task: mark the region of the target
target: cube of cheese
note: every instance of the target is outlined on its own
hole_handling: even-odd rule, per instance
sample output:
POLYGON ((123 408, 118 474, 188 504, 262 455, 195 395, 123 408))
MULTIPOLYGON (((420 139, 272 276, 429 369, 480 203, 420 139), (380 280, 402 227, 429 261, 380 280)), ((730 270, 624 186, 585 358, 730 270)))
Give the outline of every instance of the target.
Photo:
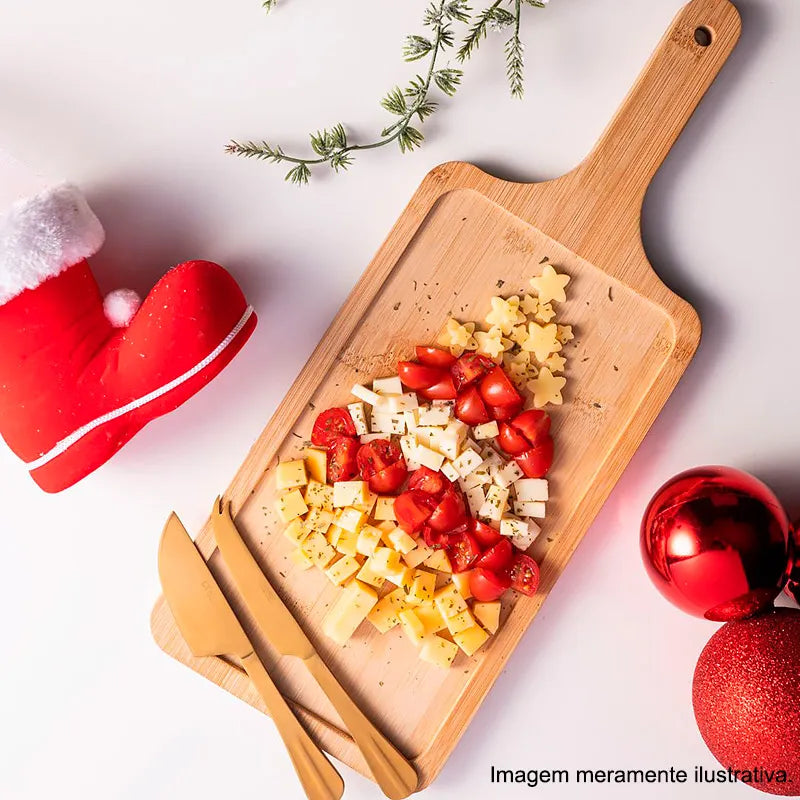
POLYGON ((415 434, 416 442, 420 445, 433 448, 434 443, 443 431, 443 429, 436 427, 419 425, 416 429, 415 434))
POLYGON ((404 610, 407 606, 405 599, 405 593, 402 588, 398 588, 383 597, 372 610, 368 615, 367 618, 382 635, 399 624, 399 612, 404 610))
POLYGON ((314 480, 320 483, 325 484, 327 480, 327 452, 316 448, 306 448, 304 451, 306 466, 309 476, 314 480))
POLYGON ((416 458, 417 441, 414 435, 405 435, 400 437, 400 446, 406 462, 407 468, 410 470, 418 469, 421 465, 416 458))
POLYGON ((461 446, 459 442, 449 435, 446 430, 436 438, 436 444, 435 449, 450 461, 456 460, 461 451, 461 446))
POLYGON ((324 569, 335 557, 336 551, 323 535, 318 532, 312 531, 303 541, 300 548, 319 569, 324 569))
POLYGON ((398 526, 386 534, 386 538, 390 546, 400 554, 405 554, 411 552, 416 546, 416 541, 406 532, 398 526))
POLYGON ((546 514, 546 504, 541 501, 521 501, 517 500, 514 504, 514 513, 521 517, 534 518, 545 518, 546 514))
POLYGON ((452 566, 446 553, 441 549, 439 550, 435 550, 425 559, 424 564, 425 566, 443 573, 452 573, 452 566))
POLYGON ((399 376, 390 376, 392 377, 378 378, 374 379, 373 382, 372 388, 375 393, 382 394, 393 394, 398 395, 403 393, 403 387, 399 376))
POLYGON ((392 549, 385 547, 376 548, 371 557, 375 570, 385 577, 390 573, 398 569, 401 565, 400 554, 392 549))
POLYGON ((308 481, 305 462, 301 459, 279 463, 276 469, 276 483, 277 489, 282 490, 294 488, 306 485, 308 481))
POLYGON ((434 594, 436 582, 436 576, 432 573, 417 568, 414 572, 414 578, 407 597, 407 602, 413 605, 420 605, 432 602, 434 594))
POLYGON ((509 488, 516 481, 524 474, 515 461, 510 461, 498 470, 493 477, 496 484, 505 489, 509 488))
POLYGON ((310 509, 305 520, 305 527, 310 531, 315 531, 325 535, 333 522, 334 517, 333 512, 322 508, 315 507, 310 509))
POLYGON ((499 436, 499 428, 496 421, 492 420, 492 421, 476 426, 473 430, 474 438, 479 441, 493 438, 499 436))
POLYGON ((371 525, 365 525, 361 530, 358 537, 357 546, 357 552, 362 555, 367 556, 372 556, 378 546, 381 539, 381 530, 371 525))
POLYGON ((359 531, 354 532, 346 530, 342 528, 335 545, 335 549, 340 553, 345 555, 356 556, 358 552, 357 547, 359 536, 359 531))
POLYGON ((549 497, 548 479, 540 478, 520 478, 514 482, 514 488, 517 500, 522 502, 537 501, 547 501, 549 497))
POLYGON ((401 587, 407 592, 410 590, 414 577, 414 570, 401 563, 396 568, 386 571, 385 578, 396 586, 401 587))
POLYGON ((348 534, 337 525, 331 525, 326 534, 326 538, 330 544, 336 548, 338 547, 338 543, 342 536, 343 535, 348 534))
POLYGON ((361 444, 366 444, 378 440, 386 439, 386 435, 382 433, 369 433, 360 436, 359 440, 361 444))
POLYGON ((439 636, 433 635, 425 638, 420 649, 420 659, 440 668, 445 669, 449 669, 458 652, 458 646, 455 644, 439 636))
POLYGON ((422 426, 440 426, 445 427, 452 417, 453 401, 435 401, 431 406, 420 407, 418 417, 418 424, 422 426))
POLYGON ((325 575, 336 585, 340 585, 345 583, 357 573, 362 566, 354 556, 344 556, 334 562, 325 569, 325 575))
POLYGON ((438 471, 444 463, 445 456, 423 445, 418 444, 415 451, 415 459, 420 465, 425 466, 434 471, 438 471))
POLYGON ((390 394, 382 394, 379 401, 373 407, 373 413, 403 416, 406 411, 412 411, 418 407, 418 402, 415 394, 406 394, 392 393, 390 394))
POLYGON ((465 493, 470 513, 473 517, 477 517, 486 500, 486 496, 482 487, 477 485, 476 487, 468 489, 465 493))
POLYGON ((365 563, 361 566, 357 574, 357 579, 378 589, 382 587, 385 582, 385 578, 377 572, 372 558, 368 558, 365 563))
POLYGON ((452 461, 447 460, 443 465, 440 470, 445 477, 449 480, 454 483, 458 481, 460 476, 452 461))
POLYGON ((298 545, 307 537, 309 530, 305 525, 303 520, 299 517, 297 517, 290 522, 284 531, 284 536, 294 543, 298 545))
POLYGON ((378 596, 374 588, 365 585, 354 579, 344 589, 326 615, 322 623, 322 629, 325 634, 339 645, 344 645, 351 637, 361 623, 378 602, 378 596))
POLYGON ((418 408, 403 412, 406 429, 409 434, 413 434, 416 430, 418 425, 418 408))
POLYGON ((459 484, 463 491, 467 491, 473 488, 479 487, 484 488, 493 482, 487 471, 484 470, 479 467, 464 479, 459 479, 459 484))
POLYGON ((379 495, 368 490, 367 498, 362 502, 355 503, 354 507, 362 511, 367 515, 371 515, 379 495))
POLYGON ((374 392, 361 385, 357 384, 352 387, 351 392, 358 399, 372 406, 373 406, 380 401, 380 395, 374 392))
POLYGON ((406 434, 405 419, 402 413, 384 414, 373 413, 371 420, 371 431, 378 432, 388 435, 402 435, 406 434))
POLYGON ((491 485, 487 493, 485 502, 478 512, 478 516, 485 519, 499 521, 503 516, 506 510, 509 494, 509 490, 500 487, 496 485, 491 485))
POLYGON ((294 489, 289 492, 279 497, 276 501, 276 510, 279 517, 284 523, 289 523, 294 519, 305 514, 309 510, 299 489, 294 489))
POLYGON ((471 449, 466 449, 453 461, 453 465, 458 472, 459 476, 464 479, 482 465, 483 461, 482 457, 475 451, 471 449))
POLYGON ((443 587, 436 592, 434 596, 434 603, 437 608, 445 619, 449 619, 459 614, 468 609, 467 603, 455 586, 451 583, 443 587))
POLYGON ((322 483, 312 478, 306 487, 304 495, 304 500, 309 507, 314 507, 328 509, 333 509, 333 487, 329 485, 322 483))
POLYGON ((402 559, 408 567, 415 568, 426 561, 428 557, 434 553, 433 549, 429 548, 421 540, 417 542, 416 547, 408 553, 402 554, 402 559))
POLYGON ((358 533, 366 520, 366 514, 362 511, 353 507, 346 507, 338 511, 334 521, 335 524, 347 531, 354 533, 358 533))
POLYGON ((394 509, 394 504, 395 498, 390 496, 388 497, 383 497, 379 496, 377 499, 373 515, 375 520, 382 521, 391 521, 396 520, 396 515, 394 509))
POLYGON ((360 436, 368 433, 367 421, 363 402, 359 401, 347 405, 347 409, 355 427, 356 434, 360 436))
POLYGON ((446 620, 447 627, 452 636, 463 631, 475 625, 475 620, 468 609, 446 620))
POLYGON ((308 555, 298 548, 292 551, 291 551, 288 557, 290 561, 301 570, 304 571, 314 566, 314 563, 308 555))
MULTIPOLYGON (((526 551, 533 543, 541 532, 540 526, 531 519, 515 520, 521 524, 507 525, 505 535, 509 535, 513 546, 520 550, 526 551)), ((501 520, 501 535, 503 532, 503 520, 501 520)))
POLYGON ((475 617, 486 630, 492 634, 496 633, 499 627, 499 621, 501 609, 501 601, 495 601, 493 602, 476 602, 473 607, 473 613, 475 617))
POLYGON ((420 645, 425 637, 425 629, 422 622, 412 609, 404 609, 398 613, 401 627, 405 634, 413 644, 420 645))
POLYGON ((414 608, 415 613, 425 627, 426 636, 436 633, 446 628, 446 622, 437 608, 431 605, 419 605, 414 608))
POLYGON ((459 573, 454 573, 452 576, 452 582, 458 592, 465 600, 472 597, 472 593, 470 587, 470 575, 472 571, 470 570, 459 573))
POLYGON ((489 638, 489 634, 477 625, 453 635, 453 639, 458 646, 467 656, 471 656, 480 649, 489 638))
POLYGON ((333 484, 333 506, 338 508, 350 506, 356 506, 357 504, 366 502, 369 496, 369 489, 368 484, 364 481, 354 480, 352 481, 338 481, 333 484))

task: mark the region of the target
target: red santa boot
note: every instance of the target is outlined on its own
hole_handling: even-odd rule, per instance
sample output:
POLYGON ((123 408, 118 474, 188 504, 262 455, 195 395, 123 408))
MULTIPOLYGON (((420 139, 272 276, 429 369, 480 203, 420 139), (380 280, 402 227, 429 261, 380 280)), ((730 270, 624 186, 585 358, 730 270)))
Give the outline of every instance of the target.
POLYGON ((149 421, 178 407, 219 373, 249 338, 257 319, 232 277, 221 266, 205 261, 191 261, 173 268, 159 281, 141 305, 134 293, 124 290, 110 294, 104 302, 86 259, 99 249, 105 236, 101 225, 78 188, 65 183, 18 202, 0 216, 0 435, 25 463, 35 481, 46 491, 55 492, 67 488, 103 464, 149 421))

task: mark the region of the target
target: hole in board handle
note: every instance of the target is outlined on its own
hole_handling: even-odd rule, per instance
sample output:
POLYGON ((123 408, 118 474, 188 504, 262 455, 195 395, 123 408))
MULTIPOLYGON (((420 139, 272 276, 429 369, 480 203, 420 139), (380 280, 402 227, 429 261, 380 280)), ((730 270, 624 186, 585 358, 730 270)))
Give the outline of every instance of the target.
POLYGON ((698 26, 694 32, 694 38, 696 43, 702 47, 707 47, 713 42, 713 34, 710 28, 703 26, 698 26))

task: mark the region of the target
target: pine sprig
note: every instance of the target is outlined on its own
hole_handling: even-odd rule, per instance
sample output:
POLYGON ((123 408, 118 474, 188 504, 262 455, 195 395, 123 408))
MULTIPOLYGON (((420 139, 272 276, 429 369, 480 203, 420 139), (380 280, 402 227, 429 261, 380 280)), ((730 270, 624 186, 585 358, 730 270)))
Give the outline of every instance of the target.
POLYGON ((506 68, 510 91, 513 97, 522 98, 524 94, 524 46, 520 37, 521 11, 521 0, 515 0, 513 31, 505 46, 506 68))
POLYGON ((278 0, 262 0, 262 7, 268 15, 277 5, 278 0))

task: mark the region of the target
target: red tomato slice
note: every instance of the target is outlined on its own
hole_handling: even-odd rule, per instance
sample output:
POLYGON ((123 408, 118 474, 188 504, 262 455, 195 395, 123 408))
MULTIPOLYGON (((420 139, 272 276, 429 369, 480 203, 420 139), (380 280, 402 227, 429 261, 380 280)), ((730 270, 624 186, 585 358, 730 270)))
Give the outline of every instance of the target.
POLYGON ((399 526, 409 533, 415 532, 421 528, 431 515, 436 504, 436 500, 422 492, 414 490, 407 490, 399 495, 394 502, 394 510, 399 526))
POLYGON ((531 449, 520 455, 516 456, 515 460, 527 478, 541 478, 545 476, 549 470, 552 464, 554 453, 554 446, 553 439, 548 435, 538 446, 531 449))
POLYGON ((481 602, 491 602, 498 599, 511 585, 511 581, 508 576, 494 573, 489 570, 481 568, 476 568, 471 572, 469 581, 470 589, 475 599, 481 602))
POLYGON ((425 365, 442 368, 449 368, 457 359, 449 352, 436 347, 416 346, 415 351, 416 357, 419 362, 425 365))
POLYGON ((355 437, 356 433, 355 426, 347 408, 329 408, 318 415, 313 427, 311 440, 313 444, 319 447, 328 447, 336 438, 344 436, 355 437))
POLYGON ((413 472, 409 479, 409 488, 418 490, 433 495, 439 496, 450 483, 444 475, 440 472, 436 472, 424 466, 422 466, 413 472))
POLYGON ((476 386, 470 386, 459 393, 456 400, 455 413, 460 420, 469 425, 475 426, 490 421, 489 413, 476 386))
POLYGON ((543 439, 549 435, 550 430, 551 420, 548 413, 541 410, 529 409, 516 416, 511 423, 514 428, 524 435, 533 447, 536 447, 543 439))
POLYGON ((463 572, 470 568, 480 555, 480 550, 474 537, 468 531, 455 534, 451 534, 448 539, 445 545, 445 550, 451 563, 454 572, 463 572))
POLYGON ((476 562, 474 566, 489 570, 495 573, 500 573, 507 569, 511 564, 514 552, 510 539, 504 537, 498 542, 484 552, 476 562))
POLYGON ((495 406, 489 407, 489 412, 493 419, 500 421, 505 421, 510 420, 518 414, 522 407, 523 403, 520 399, 521 402, 506 406, 495 406))
POLYGON ((509 571, 508 576, 511 583, 511 588, 527 596, 533 596, 538 588, 540 576, 540 572, 538 564, 530 557, 522 553, 516 553, 509 571))
POLYGON ((446 374, 446 370, 410 361, 402 361, 398 363, 398 374, 403 384, 416 391, 428 388, 440 382, 446 374))
POLYGON ((480 385, 480 393, 487 406, 495 407, 522 406, 522 398, 501 366, 494 366, 482 379, 480 385))
POLYGON ((393 494, 398 491, 405 481, 407 474, 405 463, 396 462, 396 463, 372 475, 368 481, 371 491, 383 495, 393 494))
POLYGON ((483 551, 502 541, 504 537, 494 528, 476 519, 470 520, 470 531, 473 535, 483 551))
POLYGON ((459 392, 465 387, 473 383, 496 366, 492 360, 482 354, 474 353, 465 353, 452 365, 451 370, 456 388, 459 392))
POLYGON ((446 372, 441 381, 425 389, 419 390, 419 393, 427 399, 432 400, 451 400, 456 399, 457 394, 452 376, 446 372))
POLYGON ((372 476, 398 463, 405 469, 405 462, 400 447, 395 443, 387 439, 377 439, 361 446, 358 451, 357 460, 359 472, 364 480, 369 481, 372 476))
POLYGON ((458 492, 452 489, 445 492, 443 496, 428 520, 428 526, 437 531, 450 531, 464 523, 466 519, 466 513, 463 496, 458 492))
POLYGON ((332 482, 353 480, 358 474, 357 454, 360 446, 358 440, 348 437, 338 437, 331 442, 328 447, 328 480, 332 482))
POLYGON ((499 422, 499 434, 498 441, 502 449, 507 453, 513 456, 521 455, 530 449, 530 444, 524 436, 512 426, 505 422, 499 422))
POLYGON ((449 538, 448 534, 436 531, 431 528, 427 525, 425 525, 422 530, 422 534, 425 545, 434 549, 439 549, 445 546, 449 538))

